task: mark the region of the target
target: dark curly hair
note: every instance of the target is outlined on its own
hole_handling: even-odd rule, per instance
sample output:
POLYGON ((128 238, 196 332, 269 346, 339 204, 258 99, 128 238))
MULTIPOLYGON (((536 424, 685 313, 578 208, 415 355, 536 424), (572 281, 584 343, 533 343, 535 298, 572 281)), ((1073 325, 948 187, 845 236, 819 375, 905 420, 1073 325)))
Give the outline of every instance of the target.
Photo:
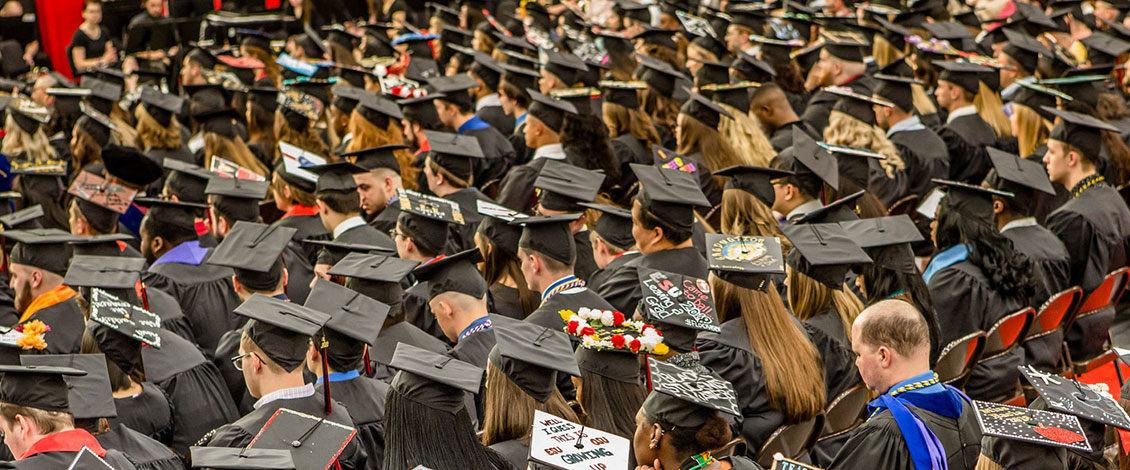
POLYGON ((613 151, 607 127, 604 123, 600 115, 581 115, 579 116, 566 116, 561 133, 561 144, 567 155, 568 163, 587 169, 601 171, 606 175, 601 187, 600 192, 610 193, 620 180, 620 171, 618 160, 613 151))
POLYGON ((965 243, 969 250, 969 260, 983 271, 991 287, 1001 295, 1028 300, 1034 294, 1035 288, 1032 278, 1032 266, 1028 257, 1014 248, 1012 241, 1006 238, 993 228, 988 219, 972 216, 953 209, 944 203, 937 221, 937 248, 942 249, 965 243))

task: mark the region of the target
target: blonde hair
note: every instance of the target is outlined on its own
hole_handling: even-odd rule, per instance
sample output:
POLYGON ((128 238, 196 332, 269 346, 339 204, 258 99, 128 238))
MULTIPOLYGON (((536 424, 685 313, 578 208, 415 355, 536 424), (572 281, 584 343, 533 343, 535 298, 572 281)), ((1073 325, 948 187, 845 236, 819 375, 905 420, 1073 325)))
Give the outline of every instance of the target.
POLYGON ((926 91, 924 85, 912 84, 911 87, 914 109, 922 116, 926 116, 937 112, 937 107, 926 91))
POLYGON ((898 60, 902 60, 904 56, 902 51, 899 50, 881 34, 875 33, 872 48, 872 55, 875 62, 880 68, 884 67, 898 60))
POLYGON ((230 139, 215 133, 204 133, 204 168, 210 168, 213 156, 218 156, 233 162, 261 176, 267 176, 271 173, 267 168, 249 149, 242 139, 238 138, 230 139))
MULTIPOLYGON (((701 155, 703 165, 711 172, 736 165, 752 165, 736 152, 716 129, 707 126, 696 118, 686 115, 682 120, 676 152, 683 155, 692 155, 696 153, 701 155)), ((720 189, 724 186, 725 177, 714 177, 715 185, 720 189)))
POLYGON ((57 154, 42 126, 33 134, 26 132, 16 123, 14 118, 9 115, 5 125, 5 135, 0 146, 0 150, 10 158, 14 159, 22 154, 21 160, 31 162, 43 162, 56 158, 57 154))
POLYGON ((137 106, 135 110, 135 116, 137 120, 137 133, 140 145, 139 149, 146 152, 152 149, 177 149, 183 146, 181 127, 175 117, 171 117, 169 126, 163 126, 149 113, 145 106, 137 106))
POLYGON ((1007 117, 1003 111, 1003 104, 998 93, 990 88, 982 80, 979 84, 979 90, 974 98, 973 103, 978 113, 994 130, 999 138, 1011 137, 1011 125, 1007 117))
POLYGON ((619 104, 605 101, 602 107, 603 120, 608 129, 610 138, 616 138, 625 133, 629 133, 644 144, 648 151, 651 146, 660 145, 660 138, 653 124, 650 116, 638 108, 630 109, 619 104))
POLYGON ((756 236, 770 236, 779 238, 783 254, 787 254, 792 248, 791 244, 781 231, 778 222, 771 209, 750 193, 740 189, 725 189, 722 196, 720 221, 722 233, 733 235, 756 236))
POLYGON ((281 105, 276 111, 274 122, 274 129, 277 141, 287 142, 298 147, 326 158, 328 163, 333 163, 337 161, 331 153, 327 145, 321 137, 309 127, 301 130, 292 128, 288 123, 284 114, 281 105))
MULTIPOLYGON (((835 309, 838 314, 846 336, 850 335, 851 327, 863 308, 862 302, 846 289, 834 290, 797 269, 790 268, 788 272, 788 294, 789 304, 794 315, 802 321, 807 321, 825 311, 830 303, 835 309)), ((850 336, 848 342, 850 345, 850 336)))
POLYGON ((539 402, 524 391, 492 362, 488 361, 486 374, 484 402, 484 417, 482 425, 482 443, 487 446, 510 440, 518 440, 528 446, 533 425, 534 410, 538 410, 572 422, 579 422, 577 415, 568 405, 559 391, 555 389, 549 399, 544 403, 539 402))
POLYGON ((1048 138, 1049 134, 1049 123, 1039 113, 1027 106, 1018 103, 1014 103, 1013 108, 1013 115, 1017 122, 1016 129, 1020 156, 1025 156, 1033 154, 1039 146, 1043 144, 1048 138))
POLYGON ((116 136, 120 145, 130 147, 137 147, 138 131, 134 129, 133 124, 128 119, 128 114, 120 107, 115 104, 112 108, 111 112, 109 116, 114 125, 114 129, 112 129, 112 135, 116 136))
MULTIPOLYGON (((355 109, 349 116, 348 131, 354 134, 346 149, 346 153, 384 145, 399 144, 404 144, 404 137, 400 123, 390 118, 388 128, 382 129, 373 124, 355 109)), ((406 149, 394 151, 400 168, 400 173, 405 189, 415 190, 417 175, 421 169, 413 165, 413 155, 406 149)))
POLYGON ((740 316, 744 320, 747 336, 751 346, 761 360, 765 388, 771 406, 784 414, 788 423, 802 422, 815 416, 823 411, 825 400, 824 366, 819 352, 785 308, 774 283, 770 282, 766 292, 746 288, 732 284, 711 273, 709 281, 715 295, 715 303, 720 319, 740 316))
POLYGON ((755 115, 745 113, 730 105, 715 102, 735 117, 733 119, 722 115, 719 123, 718 130, 735 151, 737 157, 747 165, 767 166, 776 153, 770 142, 764 133, 755 115))
POLYGON ((892 178, 895 172, 905 168, 905 164, 894 146, 877 126, 867 124, 854 117, 840 111, 833 110, 830 114, 829 124, 824 131, 824 140, 830 144, 866 149, 882 154, 885 158, 880 162, 888 178, 892 178))

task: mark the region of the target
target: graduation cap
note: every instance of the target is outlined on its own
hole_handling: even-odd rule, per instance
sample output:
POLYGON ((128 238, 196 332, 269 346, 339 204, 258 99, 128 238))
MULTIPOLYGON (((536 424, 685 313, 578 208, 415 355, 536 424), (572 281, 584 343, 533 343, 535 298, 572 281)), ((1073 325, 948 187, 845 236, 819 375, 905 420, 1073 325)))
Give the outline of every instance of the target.
POLYGON ((322 112, 324 102, 309 94, 300 92, 295 90, 289 90, 279 94, 278 103, 282 108, 284 117, 288 125, 292 128, 299 131, 307 129, 310 122, 318 119, 322 112))
POLYGON ((995 73, 994 69, 987 66, 968 62, 958 62, 938 60, 934 60, 930 62, 942 70, 937 80, 947 81, 954 84, 973 94, 979 93, 979 84, 982 74, 995 73))
POLYGON ((237 29, 236 32, 240 37, 240 46, 246 46, 259 48, 268 53, 272 52, 271 42, 272 40, 271 36, 258 30, 248 29, 237 29))
POLYGON ((907 215, 903 215, 853 220, 839 222, 840 226, 850 239, 865 251, 875 265, 898 272, 909 274, 919 274, 910 245, 924 239, 920 231, 907 215))
POLYGON ((117 228, 119 216, 127 212, 137 191, 119 185, 110 183, 96 174, 84 170, 79 172, 68 189, 68 193, 74 195, 77 207, 88 223, 99 232, 106 233, 114 232, 117 228))
POLYGON ((546 51, 546 60, 543 66, 545 71, 557 77, 566 87, 570 87, 580 82, 583 75, 588 71, 589 67, 584 61, 575 55, 566 52, 554 51, 546 51))
POLYGON ((701 373, 648 357, 648 365, 651 384, 651 392, 642 404, 641 409, 645 415, 654 421, 672 427, 691 429, 700 427, 720 413, 733 416, 740 416, 740 410, 733 384, 710 374, 701 373))
POLYGON ((251 319, 245 327, 244 332, 271 360, 290 373, 304 364, 309 339, 323 327, 329 319, 329 315, 291 302, 260 294, 254 294, 234 309, 234 313, 251 319))
POLYGON ((1042 80, 1036 83, 1042 86, 1054 86, 1069 96, 1074 101, 1084 102, 1092 107, 1096 106, 1100 95, 1105 92, 1103 86, 1108 77, 1104 74, 1073 75, 1069 72, 1069 76, 1060 78, 1042 80))
POLYGON ((105 358, 103 354, 53 354, 49 355, 21 355, 20 362, 24 366, 69 368, 86 372, 84 376, 63 376, 68 388, 67 399, 70 405, 70 413, 77 419, 116 418, 117 414, 105 358))
MULTIPOLYGON (((123 257, 123 243, 135 240, 135 237, 127 233, 110 233, 100 235, 88 236, 69 242, 72 247, 77 258, 78 255, 123 257)), ((72 258, 72 268, 74 264, 74 260, 72 258)))
POLYGON ((298 229, 289 227, 256 223, 241 220, 236 223, 218 246, 212 250, 207 260, 208 264, 231 267, 234 271, 236 279, 242 284, 255 291, 270 291, 275 289, 282 280, 283 263, 281 255, 298 229))
MULTIPOLYGON (((325 73, 327 77, 323 78, 307 77, 300 77, 296 79, 283 81, 283 85, 288 89, 313 98, 317 102, 313 107, 315 113, 320 113, 322 108, 331 101, 330 91, 330 87, 338 82, 338 78, 328 77, 328 71, 325 73)), ((306 109, 295 109, 301 113, 307 113, 306 109)), ((325 68, 318 68, 318 74, 321 74, 325 68)))
MULTIPOLYGON (((119 298, 100 288, 91 288, 90 301, 90 320, 107 327, 137 342, 156 349, 160 349, 161 339, 159 332, 161 325, 161 319, 157 314, 150 312, 127 301, 119 298)), ((124 372, 131 368, 123 368, 124 372)))
POLYGON ((781 178, 791 176, 793 172, 786 170, 752 166, 732 166, 714 172, 713 175, 730 177, 726 184, 724 189, 739 189, 752 195, 762 202, 766 207, 772 207, 775 201, 775 192, 772 185, 772 181, 781 178))
POLYGON ((686 89, 686 91, 690 98, 681 106, 680 113, 693 118, 710 128, 716 128, 721 121, 722 115, 733 120, 734 116, 716 103, 702 95, 686 89))
POLYGON ((924 85, 922 81, 917 80, 912 77, 907 77, 883 74, 876 74, 872 77, 878 81, 873 94, 882 98, 906 112, 911 112, 915 110, 913 99, 913 85, 924 85))
POLYGON ((970 52, 974 51, 976 47, 975 38, 965 25, 954 21, 937 22, 923 23, 922 28, 928 31, 935 38, 947 41, 951 44, 963 51, 970 52))
POLYGON ((405 343, 398 343, 389 366, 399 370, 392 380, 390 388, 404 397, 429 408, 454 414, 465 408, 465 392, 474 394, 479 392, 485 370, 447 355, 433 352, 405 343))
POLYGON ((646 89, 647 83, 640 81, 600 81, 599 84, 604 102, 617 104, 628 109, 636 109, 640 107, 639 94, 640 90, 646 89))
MULTIPOLYGON (((82 82, 82 86, 91 92, 90 97, 100 99, 107 103, 115 103, 121 99, 123 94, 121 85, 112 83, 92 77, 86 77, 82 82)), ((91 103, 96 105, 102 113, 109 113, 110 107, 95 103, 91 103)))
POLYGON ((600 211, 602 214, 593 225, 593 230, 606 242, 622 250, 628 250, 635 246, 636 242, 632 233, 632 215, 630 210, 614 206, 594 203, 580 203, 581 206, 600 211))
POLYGON ((602 109, 599 103, 601 95, 599 89, 585 86, 587 87, 581 87, 558 89, 551 90, 549 94, 551 98, 562 100, 573 105, 579 115, 599 115, 596 113, 602 109))
POLYGON ((61 276, 65 275, 72 251, 67 243, 79 237, 57 229, 41 229, 37 228, 24 230, 8 230, 0 232, 0 236, 17 242, 13 248, 9 258, 10 263, 31 266, 52 272, 61 276))
POLYGON ((706 233, 707 257, 709 269, 717 276, 733 284, 743 287, 763 291, 767 290, 769 282, 784 276, 784 258, 779 240, 774 237, 766 237, 714 234, 706 233))
POLYGON ((539 190, 537 205, 543 209, 555 211, 576 212, 582 211, 579 203, 590 202, 595 199, 605 178, 603 173, 578 167, 564 162, 551 160, 546 162, 534 183, 534 188, 539 190))
MULTIPOLYGON (((389 306, 351 289, 323 279, 317 279, 304 305, 309 308, 330 314, 332 318, 326 323, 325 328, 336 334, 357 342, 372 346, 376 346, 379 333, 390 310, 389 306)), ((331 337, 329 342, 331 349, 341 337, 331 337)), ((327 353, 334 355, 343 353, 332 349, 327 353)))
POLYGON ((1044 86, 1036 83, 1019 80, 1015 82, 1020 86, 1012 98, 1014 105, 1021 105, 1029 108, 1050 122, 1054 121, 1056 116, 1046 111, 1043 107, 1056 108, 1056 97, 1066 102, 1073 101, 1072 97, 1064 93, 1044 86))
POLYGON ((164 175, 162 167, 152 159, 146 156, 133 147, 125 147, 112 144, 102 149, 102 159, 107 173, 114 176, 131 185, 144 188, 164 175))
POLYGON ((646 321, 659 324, 666 343, 672 348, 681 351, 691 351, 697 331, 719 332, 720 328, 714 303, 706 280, 671 272, 648 268, 640 267, 638 275, 641 285, 643 297, 640 305, 646 321))
POLYGON ((356 428, 331 421, 325 416, 315 416, 283 408, 277 410, 266 422, 248 446, 247 449, 272 449, 289 451, 296 467, 302 469, 330 468, 357 432, 356 428))
MULTIPOLYGON (((62 284, 73 287, 98 287, 106 289, 132 289, 140 279, 142 274, 146 269, 146 262, 144 258, 140 258, 117 256, 103 256, 75 255, 72 260, 62 284)), ((85 241, 80 239, 72 241, 72 244, 85 241)))
MULTIPOLYGON (((627 468, 633 450, 628 439, 617 435, 568 421, 539 410, 534 410, 529 459, 531 468, 541 469, 546 467, 557 470, 587 470, 591 468, 627 468), (583 455, 584 458, 564 458, 558 451, 567 444, 562 443, 573 443, 568 455, 583 455)), ((599 354, 603 356, 622 356, 635 361, 634 366, 638 377, 639 366, 638 359, 632 354, 599 354)), ((578 353, 588 350, 580 347, 578 353)), ((630 384, 638 385, 638 380, 630 384)))
POLYGON ((643 71, 640 77, 646 84, 660 93, 666 96, 674 96, 676 91, 676 85, 679 79, 686 80, 686 76, 675 70, 665 62, 654 60, 645 60, 641 58, 646 56, 639 56, 641 59, 641 64, 643 71))
POLYGON ((425 135, 431 148, 430 158, 441 167, 458 177, 470 182, 475 159, 485 158, 477 138, 473 136, 426 130, 425 135))
POLYGON ((1090 385, 1039 370, 1030 366, 1016 366, 1025 378, 1046 402, 1050 409, 1078 417, 1093 422, 1111 426, 1124 430, 1130 430, 1130 417, 1110 395, 1098 392, 1090 385))
POLYGON ((143 86, 141 90, 140 100, 146 105, 146 111, 163 126, 167 126, 171 124, 173 117, 181 114, 184 108, 185 103, 185 99, 175 95, 163 93, 151 86, 143 86))
POLYGON ((1039 191, 1049 195, 1055 195, 1055 191, 1048 178, 1047 173, 1043 165, 1034 161, 1020 158, 1016 155, 991 147, 986 147, 987 151, 995 169, 997 176, 1001 181, 996 185, 998 189, 1015 193, 1017 196, 1031 194, 1031 191, 1039 191))
POLYGON ((978 401, 972 401, 974 413, 983 435, 1003 438, 1004 442, 998 443, 995 439, 986 440, 981 452, 984 457, 994 462, 1003 461, 1027 461, 1036 466, 1036 461, 1045 462, 1051 449, 1041 453, 1044 448, 1063 448, 1084 453, 1092 452, 1084 430, 1078 419, 1071 415, 1038 409, 1012 406, 1002 404, 978 401), (995 456, 999 446, 1001 455, 995 456))
POLYGON ((367 93, 362 88, 348 85, 343 83, 338 83, 333 86, 332 90, 333 98, 331 101, 331 105, 346 113, 351 113, 356 107, 367 93))
POLYGON ((319 59, 325 56, 329 52, 324 44, 322 39, 318 32, 307 23, 304 27, 304 33, 297 36, 296 43, 301 47, 308 58, 315 59, 319 59))
POLYGON ((50 122, 50 111, 45 107, 33 101, 25 99, 9 99, 5 107, 9 114, 20 128, 29 134, 34 134, 39 130, 40 126, 50 122))
POLYGON ((673 36, 679 31, 646 26, 644 30, 630 38, 634 41, 642 41, 643 44, 664 47, 674 50, 678 50, 678 46, 675 42, 673 36))
POLYGON ((520 90, 524 90, 537 88, 537 82, 540 77, 540 73, 536 70, 516 65, 508 64, 501 64, 501 68, 503 69, 502 80, 513 85, 520 90))
POLYGON ((821 147, 802 129, 794 127, 792 135, 793 139, 791 150, 787 149, 779 154, 777 158, 781 161, 782 167, 791 170, 803 186, 803 190, 813 196, 819 196, 821 187, 819 181, 823 181, 835 188, 839 188, 839 173, 837 160, 821 147))
MULTIPOLYGON (((420 263, 395 257, 395 252, 391 253, 393 257, 376 254, 368 254, 353 252, 348 254, 332 267, 328 272, 331 276, 346 276, 345 286, 370 298, 391 306, 397 306, 402 302, 403 290, 400 282, 420 263)), ((385 360, 379 360, 387 365, 387 358, 391 357, 393 345, 378 345, 377 346, 385 360)), ((375 352, 371 350, 370 355, 374 356, 375 352)))
POLYGON ((206 69, 214 69, 219 62, 218 58, 214 53, 203 47, 196 45, 197 46, 192 46, 186 54, 185 57, 199 64, 206 69))
POLYGON ((399 105, 396 102, 382 98, 374 93, 365 93, 359 103, 358 111, 360 115, 379 128, 383 129, 388 127, 390 119, 398 121, 403 118, 399 105))
POLYGON ((329 191, 342 192, 351 192, 357 189, 356 183, 352 175, 362 173, 366 173, 368 170, 352 163, 346 162, 338 162, 306 167, 305 169, 318 175, 315 193, 321 193, 329 191))
POLYGON ((235 121, 240 116, 231 108, 226 108, 210 109, 204 110, 193 114, 192 118, 201 124, 200 129, 202 133, 213 133, 225 138, 234 140, 239 135, 236 129, 235 121))
POLYGON ((651 20, 651 14, 647 5, 641 3, 634 0, 616 0, 612 5, 613 11, 619 15, 626 18, 630 18, 641 23, 650 24, 651 20))
POLYGON ((523 227, 522 233, 517 246, 541 253, 566 265, 572 265, 575 261, 577 252, 570 224, 581 216, 577 213, 567 214, 516 218, 509 222, 512 225, 519 225, 523 227))
POLYGON ((1048 138, 1070 145, 1083 152, 1083 156, 1092 161, 1099 159, 1102 151, 1101 136, 1101 131, 1119 132, 1116 128, 1105 122, 1091 116, 1079 113, 1044 106, 1042 109, 1062 119, 1053 129, 1048 138))
POLYGON ((442 19, 445 23, 458 24, 460 16, 459 10, 445 5, 438 2, 427 2, 426 7, 431 11, 430 16, 442 19))
POLYGON ((828 223, 839 222, 858 219, 856 204, 866 191, 860 190, 855 193, 845 196, 822 207, 807 213, 798 218, 794 222, 798 224, 809 223, 828 223))
POLYGON ((1118 38, 1103 32, 1095 32, 1079 41, 1086 46, 1089 60, 1093 65, 1110 64, 1117 62, 1118 57, 1130 50, 1130 42, 1118 38))
POLYGON ((525 392, 539 402, 544 403, 552 397, 557 388, 558 372, 580 377, 581 373, 573 357, 573 350, 569 337, 561 331, 555 331, 533 323, 508 319, 504 320, 495 315, 492 319, 498 319, 493 328, 496 344, 489 354, 489 361, 493 364, 525 392))
POLYGON ((295 470, 294 460, 289 450, 275 449, 256 449, 221 447, 202 447, 194 446, 189 448, 190 458, 193 468, 199 468, 223 470, 295 470))
POLYGON ((993 214, 992 207, 992 196, 1007 198, 1013 197, 1014 193, 969 184, 960 182, 940 179, 931 180, 945 190, 945 197, 940 202, 947 210, 957 212, 963 215, 982 219, 988 221, 993 214))
POLYGON ((821 33, 824 40, 823 48, 832 56, 845 61, 854 62, 863 62, 863 50, 869 46, 869 41, 861 34, 856 32, 840 31, 825 31, 821 33))
POLYGON ((558 99, 542 94, 532 89, 525 90, 531 97, 532 101, 528 111, 530 115, 536 118, 552 130, 559 133, 563 127, 564 119, 567 114, 572 115, 578 114, 578 110, 574 105, 563 99, 558 99))
POLYGON ((474 60, 470 67, 470 72, 483 81, 490 90, 497 90, 502 76, 505 70, 502 66, 503 64, 499 62, 486 53, 476 51, 473 56, 474 60))
MULTIPOLYGON (((506 52, 512 52, 524 55, 528 54, 533 55, 537 55, 538 48, 523 37, 511 36, 499 31, 495 35, 499 42, 499 46, 506 52)), ((515 57, 513 54, 509 57, 515 57)))
POLYGON ((396 102, 400 106, 404 119, 414 122, 421 123, 441 123, 436 107, 434 106, 433 99, 426 96, 399 100, 396 102))
POLYGON ((468 106, 473 105, 469 90, 479 85, 471 76, 464 74, 453 75, 433 78, 428 80, 428 86, 437 92, 427 95, 434 99, 438 99, 458 104, 463 104, 468 106))
POLYGON ((837 156, 841 184, 840 191, 847 191, 853 188, 845 186, 844 182, 854 183, 856 188, 867 188, 870 178, 871 164, 870 160, 885 160, 886 156, 878 152, 867 149, 834 145, 823 142, 817 142, 820 147, 837 156))
POLYGON ((90 90, 82 88, 75 88, 53 87, 46 90, 47 95, 55 97, 54 105, 55 109, 61 113, 68 115, 75 115, 80 113, 80 102, 92 93, 90 90))
POLYGON ((1010 28, 1004 28, 1004 34, 1007 38, 1008 44, 1004 47, 1003 52, 1014 59, 1024 70, 1030 73, 1036 71, 1039 66, 1039 55, 1052 56, 1053 52, 1033 37, 1021 32, 1015 31, 1010 28))
POLYGON ((522 227, 517 225, 511 225, 512 221, 529 216, 513 210, 484 200, 476 200, 478 214, 488 216, 483 218, 477 229, 477 233, 481 234, 494 245, 513 258, 518 259, 517 252, 523 231, 522 227))
POLYGON ((14 230, 24 228, 34 228, 35 222, 44 215, 44 211, 42 205, 37 204, 2 216, 0 216, 0 224, 2 224, 5 230, 14 230), (26 223, 27 227, 20 227, 25 225, 26 223))
POLYGON ((263 181, 258 181, 216 176, 209 180, 204 193, 213 196, 212 205, 220 214, 234 221, 256 221, 259 217, 259 202, 265 198, 269 190, 270 183, 263 181))
POLYGON ((357 88, 364 89, 366 82, 366 76, 377 80, 377 75, 374 74, 372 70, 360 67, 343 65, 339 63, 333 67, 339 80, 337 84, 347 84, 357 88))
POLYGON ((886 107, 894 107, 894 104, 883 99, 874 98, 873 96, 856 93, 850 87, 830 86, 823 90, 840 97, 833 106, 833 110, 844 113, 868 125, 875 125, 876 121, 874 110, 875 105, 886 107))
POLYGON ((905 50, 906 42, 906 38, 918 36, 905 27, 889 20, 883 16, 875 15, 872 19, 881 26, 883 31, 882 37, 898 50, 905 50))
POLYGON ((736 83, 730 83, 701 86, 700 89, 704 96, 709 95, 712 100, 716 103, 725 104, 734 108, 743 113, 748 113, 750 108, 750 95, 752 90, 760 86, 760 83, 749 81, 744 81, 736 83))
POLYGON ((395 153, 397 151, 407 149, 407 145, 397 144, 389 144, 355 151, 342 154, 340 156, 350 162, 360 167, 370 171, 383 168, 391 170, 399 174, 400 170, 400 166, 395 153))
POLYGON ((872 263, 871 259, 847 234, 838 223, 814 223, 810 224, 786 224, 779 226, 783 234, 795 247, 785 259, 789 266, 835 290, 842 289, 846 273, 850 265, 872 263))
POLYGON ((195 164, 188 163, 172 158, 165 158, 162 165, 170 171, 166 177, 165 186, 172 195, 183 201, 197 203, 204 203, 207 199, 204 191, 210 179, 217 175, 195 164))
POLYGON ((703 194, 700 186, 692 174, 684 171, 661 168, 655 166, 632 163, 631 169, 641 183, 641 189, 636 197, 644 210, 665 223, 678 230, 688 231, 692 230, 694 219, 694 207, 710 207, 710 202, 703 194))
POLYGON ((487 286, 475 264, 483 260, 481 253, 476 247, 455 254, 442 257, 416 268, 413 273, 418 280, 428 280, 429 294, 429 299, 446 292, 456 292, 482 300, 487 291, 487 286))
POLYGON ((64 378, 70 376, 74 377, 87 375, 87 372, 69 367, 0 365, 0 371, 3 375, 0 379, 0 402, 52 412, 71 413, 68 397, 68 386, 64 378))

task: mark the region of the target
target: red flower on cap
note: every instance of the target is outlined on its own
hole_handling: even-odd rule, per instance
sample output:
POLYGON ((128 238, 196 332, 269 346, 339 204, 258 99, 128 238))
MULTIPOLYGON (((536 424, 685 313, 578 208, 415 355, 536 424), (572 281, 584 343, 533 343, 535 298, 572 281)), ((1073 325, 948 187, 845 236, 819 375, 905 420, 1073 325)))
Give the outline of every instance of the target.
POLYGON ((630 350, 634 353, 638 353, 642 345, 639 339, 633 339, 629 344, 629 346, 630 350))
POLYGON ((579 322, 575 321, 569 321, 568 324, 568 332, 571 334, 577 334, 577 330, 579 326, 579 322))
POLYGON ((625 318, 624 314, 618 311, 614 311, 613 316, 614 326, 618 326, 622 325, 625 320, 625 318))
POLYGON ((611 341, 613 345, 617 348, 622 348, 626 341, 624 336, 619 334, 611 336, 611 341))
POLYGON ((585 326, 580 332, 579 334, 583 336, 587 336, 595 334, 595 330, 591 327, 589 326, 585 326))

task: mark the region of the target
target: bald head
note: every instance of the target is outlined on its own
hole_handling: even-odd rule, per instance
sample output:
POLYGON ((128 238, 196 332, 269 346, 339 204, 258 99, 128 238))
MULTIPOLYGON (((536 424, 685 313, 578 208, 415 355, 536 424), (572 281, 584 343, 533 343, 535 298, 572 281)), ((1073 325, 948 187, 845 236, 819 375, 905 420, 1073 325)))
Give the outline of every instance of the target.
POLYGON ((767 83, 752 90, 750 110, 759 120, 767 133, 771 133, 779 127, 800 120, 789 102, 784 90, 774 83, 767 83))
POLYGON ((865 309, 855 321, 860 336, 854 339, 872 347, 884 346, 905 357, 910 358, 923 353, 929 355, 929 335, 927 323, 923 317, 912 304, 901 300, 884 300, 865 309))

